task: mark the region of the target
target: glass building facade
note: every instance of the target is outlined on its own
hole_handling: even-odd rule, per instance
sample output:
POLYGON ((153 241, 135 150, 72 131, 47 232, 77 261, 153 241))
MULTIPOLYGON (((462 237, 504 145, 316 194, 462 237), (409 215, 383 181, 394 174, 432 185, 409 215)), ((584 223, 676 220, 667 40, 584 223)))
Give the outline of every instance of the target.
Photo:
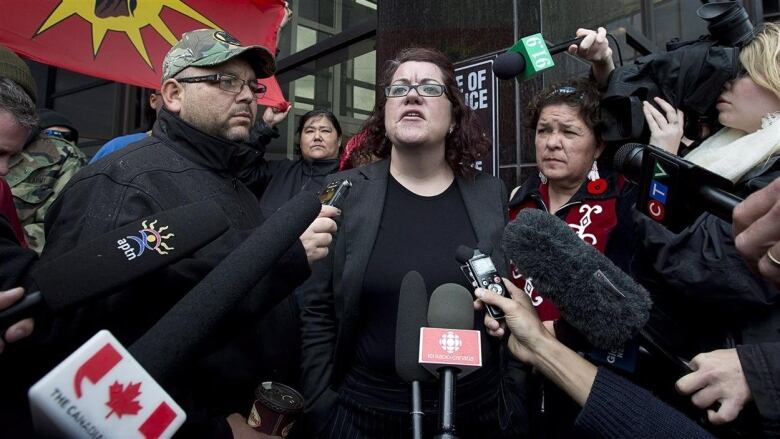
MULTIPOLYGON (((344 130, 344 142, 359 129, 373 109, 378 96, 376 76, 383 63, 404 47, 423 46, 438 48, 446 53, 456 62, 503 50, 523 36, 540 32, 548 42, 554 43, 571 38, 578 27, 606 27, 618 42, 623 62, 628 64, 641 53, 627 41, 651 51, 662 50, 671 38, 692 39, 707 32, 704 24, 694 13, 702 2, 698 0, 593 0, 586 2, 570 0, 376 0, 292 0, 293 18, 280 34, 277 79, 293 108, 287 120, 279 126, 281 137, 268 146, 268 158, 293 157, 296 153, 297 136, 294 130, 301 115, 314 108, 325 108, 335 112, 344 130)), ((90 155, 107 140, 122 134, 147 129, 152 116, 145 111, 149 90, 80 75, 66 70, 30 62, 39 87, 40 105, 60 111, 72 120, 81 132, 80 146, 90 155)), ((557 67, 526 81, 498 81, 498 154, 499 174, 510 189, 522 182, 535 167, 532 134, 525 130, 523 117, 524 103, 548 82, 587 73, 588 65, 566 53, 553 56, 557 67)), ((742 0, 753 22, 780 20, 780 0, 742 0)))

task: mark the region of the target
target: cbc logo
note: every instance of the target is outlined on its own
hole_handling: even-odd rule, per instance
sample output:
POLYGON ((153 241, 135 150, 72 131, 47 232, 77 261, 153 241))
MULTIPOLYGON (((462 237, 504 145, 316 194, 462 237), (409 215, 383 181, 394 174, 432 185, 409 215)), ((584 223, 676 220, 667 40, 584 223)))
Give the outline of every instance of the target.
POLYGON ((451 354, 458 351, 462 345, 462 341, 459 336, 451 331, 449 331, 440 337, 439 343, 442 349, 448 353, 451 354))

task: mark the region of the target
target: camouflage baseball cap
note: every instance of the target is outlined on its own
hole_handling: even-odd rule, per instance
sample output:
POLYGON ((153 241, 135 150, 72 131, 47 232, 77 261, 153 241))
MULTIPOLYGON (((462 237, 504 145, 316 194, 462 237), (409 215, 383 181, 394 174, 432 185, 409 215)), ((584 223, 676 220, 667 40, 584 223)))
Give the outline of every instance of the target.
POLYGON ((275 63, 274 58, 269 50, 259 45, 243 46, 236 38, 224 31, 212 29, 202 29, 184 33, 178 43, 172 47, 164 58, 162 81, 171 78, 187 67, 192 66, 214 66, 225 62, 237 56, 243 56, 250 63, 258 78, 263 78, 272 76, 275 70, 275 63))

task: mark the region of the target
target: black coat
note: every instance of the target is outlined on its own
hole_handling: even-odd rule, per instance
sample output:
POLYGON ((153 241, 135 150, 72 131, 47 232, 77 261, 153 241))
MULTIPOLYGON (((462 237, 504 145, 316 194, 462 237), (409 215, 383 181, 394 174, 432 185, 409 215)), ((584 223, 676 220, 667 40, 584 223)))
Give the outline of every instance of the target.
MULTIPOLYGON (((353 185, 342 208, 341 223, 327 258, 314 264, 312 278, 306 285, 304 308, 302 312, 303 328, 303 343, 304 395, 306 399, 306 410, 316 430, 325 425, 338 396, 337 390, 348 372, 352 361, 359 323, 360 298, 366 269, 380 225, 389 175, 389 160, 385 159, 372 164, 329 176, 326 182, 347 177, 353 185)), ((500 273, 506 274, 506 265, 499 241, 506 222, 506 191, 501 181, 480 173, 473 182, 458 178, 458 185, 478 242, 492 242, 494 251, 492 258, 500 273)), ((513 363, 509 380, 514 387, 507 391, 517 398, 524 399, 524 374, 519 368, 519 363, 513 363)), ((512 407, 507 410, 516 410, 515 416, 525 417, 524 407, 512 407)))
MULTIPOLYGON (((63 347, 61 354, 67 354, 101 328, 109 329, 126 347, 139 337, 263 221, 257 198, 239 179, 245 170, 263 157, 245 146, 205 134, 163 109, 154 127, 153 135, 83 169, 69 183, 46 217, 47 245, 42 256, 44 260, 56 257, 84 240, 153 213, 204 200, 215 200, 229 220, 229 230, 189 257, 134 283, 122 292, 79 309, 51 324, 49 335, 63 347)), ((263 326, 268 320, 285 322, 274 317, 277 310, 291 314, 283 301, 310 273, 302 245, 298 242, 277 264, 274 270, 253 289, 205 344, 194 363, 178 373, 172 383, 160 383, 188 413, 185 434, 207 436, 228 431, 224 417, 233 412, 248 413, 255 386, 266 379, 276 379, 280 360, 271 349, 278 344, 296 344, 296 338, 288 339, 285 325, 263 326), (217 422, 201 425, 209 417, 217 418, 217 422), (273 308, 271 316, 262 318, 273 308)), ((294 371, 297 364, 287 363, 284 367, 294 371)))
POLYGON ((267 171, 271 176, 260 198, 260 204, 263 214, 267 216, 273 213, 287 201, 300 192, 304 191, 319 192, 323 186, 327 176, 338 171, 338 159, 326 160, 309 160, 301 158, 297 160, 277 160, 267 161, 267 171))

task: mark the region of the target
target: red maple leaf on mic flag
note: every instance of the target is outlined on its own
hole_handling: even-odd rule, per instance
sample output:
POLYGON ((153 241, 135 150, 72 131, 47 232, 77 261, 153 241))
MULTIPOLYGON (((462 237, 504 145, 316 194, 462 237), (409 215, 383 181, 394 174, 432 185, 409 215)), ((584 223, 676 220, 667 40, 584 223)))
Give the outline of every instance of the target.
POLYGON ((136 415, 142 407, 139 402, 135 400, 141 394, 140 390, 141 382, 135 383, 129 382, 126 387, 116 380, 109 388, 109 401, 105 404, 112 409, 106 416, 108 419, 112 414, 116 413, 117 417, 121 419, 122 415, 136 415))
MULTIPOLYGON (((103 0, 50 0, 20 1, 0 0, 0 43, 33 60, 89 75, 129 84, 155 89, 160 87, 162 61, 168 51, 184 32, 205 28, 221 29, 234 36, 245 45, 260 44, 274 54, 277 44, 276 37, 284 12, 284 0, 233 0, 229 2, 208 0, 146 0, 135 2, 103 0)), ((282 107, 287 104, 275 77, 260 80, 267 88, 266 95, 257 102, 262 105, 282 107)))

